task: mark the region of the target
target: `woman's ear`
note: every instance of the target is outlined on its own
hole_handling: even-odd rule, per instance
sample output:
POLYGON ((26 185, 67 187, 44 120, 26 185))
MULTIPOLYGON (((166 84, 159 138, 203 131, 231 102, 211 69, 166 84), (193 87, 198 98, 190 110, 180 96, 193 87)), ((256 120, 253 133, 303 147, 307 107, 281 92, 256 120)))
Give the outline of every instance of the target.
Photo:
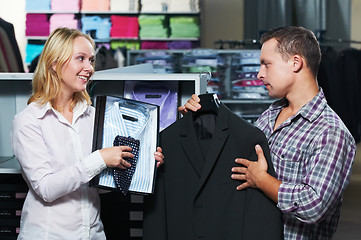
POLYGON ((56 70, 57 62, 53 62, 51 66, 52 66, 52 68, 56 73, 56 70))
POLYGON ((299 55, 294 55, 292 58, 293 67, 293 71, 295 72, 299 72, 302 69, 304 62, 303 58, 299 55))

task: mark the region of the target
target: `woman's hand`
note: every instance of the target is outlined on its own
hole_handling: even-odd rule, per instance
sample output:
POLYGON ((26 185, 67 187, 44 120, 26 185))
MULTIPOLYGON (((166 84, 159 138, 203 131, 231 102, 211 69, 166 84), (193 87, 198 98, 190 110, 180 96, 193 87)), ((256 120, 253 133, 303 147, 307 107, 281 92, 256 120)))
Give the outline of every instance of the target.
POLYGON ((157 167, 158 167, 164 163, 164 155, 162 153, 162 149, 161 147, 157 147, 157 151, 154 154, 155 159, 157 162, 157 167))
MULTIPOLYGON (((114 147, 105 148, 100 150, 99 150, 105 162, 108 167, 116 167, 121 169, 125 169, 131 167, 131 164, 127 161, 124 159, 129 158, 134 158, 134 156, 131 152, 133 148, 126 146, 116 146, 114 147)), ((157 150, 154 154, 154 157, 157 162, 157 167, 164 163, 164 156, 162 153, 162 148, 158 147, 157 146, 157 150)))
POLYGON ((131 152, 132 148, 128 146, 116 146, 112 147, 106 148, 99 150, 101 154, 103 159, 108 167, 116 167, 121 169, 125 169, 131 167, 131 164, 124 159, 127 158, 134 158, 134 156, 131 152))

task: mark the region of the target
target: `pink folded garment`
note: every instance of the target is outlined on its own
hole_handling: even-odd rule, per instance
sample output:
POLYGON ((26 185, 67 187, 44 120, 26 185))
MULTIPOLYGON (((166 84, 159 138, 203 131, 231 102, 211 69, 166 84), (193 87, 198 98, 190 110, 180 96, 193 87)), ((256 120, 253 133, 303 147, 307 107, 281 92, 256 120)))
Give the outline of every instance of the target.
POLYGON ((81 10, 84 11, 109 11, 110 9, 110 0, 83 0, 81 6, 81 10))
POLYGON ((65 27, 77 29, 79 28, 79 20, 75 19, 75 14, 53 14, 50 18, 50 32, 51 32, 57 28, 60 27, 65 27))
POLYGON ((110 32, 110 36, 112 37, 127 38, 137 38, 139 34, 139 29, 127 29, 121 28, 123 29, 117 28, 111 28, 110 32))
POLYGON ((60 27, 65 27, 73 29, 79 29, 79 21, 77 20, 73 20, 71 21, 54 21, 50 23, 49 30, 51 32, 60 27))
POLYGON ((28 14, 30 13, 26 14, 26 21, 40 21, 47 22, 48 20, 48 18, 47 14, 28 14))
POLYGON ((49 34, 49 29, 26 29, 26 36, 48 36, 49 34))
POLYGON ((167 43, 166 41, 142 41, 141 46, 142 49, 166 49, 168 48, 167 43))
POLYGON ((51 9, 54 10, 64 10, 75 11, 79 11, 80 9, 80 0, 52 0, 51 3, 51 9))
POLYGON ((51 16, 49 20, 50 22, 63 21, 71 21, 75 20, 75 14, 55 14, 51 15, 51 16))
POLYGON ((120 37, 133 38, 137 38, 139 34, 139 28, 138 17, 130 16, 124 16, 112 15, 111 18, 112 25, 110 33, 111 37, 120 37))

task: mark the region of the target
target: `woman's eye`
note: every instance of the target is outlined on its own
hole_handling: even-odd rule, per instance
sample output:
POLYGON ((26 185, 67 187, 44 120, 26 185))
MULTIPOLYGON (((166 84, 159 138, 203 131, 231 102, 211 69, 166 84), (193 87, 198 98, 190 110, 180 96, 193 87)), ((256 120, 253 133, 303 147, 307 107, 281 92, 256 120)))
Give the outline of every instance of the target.
POLYGON ((83 61, 84 59, 85 58, 81 56, 77 58, 79 59, 77 60, 83 61))

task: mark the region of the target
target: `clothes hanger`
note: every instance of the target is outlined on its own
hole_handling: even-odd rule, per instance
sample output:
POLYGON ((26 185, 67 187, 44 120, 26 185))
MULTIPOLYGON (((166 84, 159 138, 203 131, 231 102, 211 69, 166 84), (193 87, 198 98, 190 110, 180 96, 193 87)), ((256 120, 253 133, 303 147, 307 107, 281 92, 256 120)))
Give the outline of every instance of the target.
POLYGON ((205 93, 207 94, 202 94, 198 96, 200 99, 200 101, 201 109, 196 112, 199 112, 200 114, 205 113, 211 113, 218 114, 218 110, 220 105, 220 101, 215 93, 205 93))
MULTIPOLYGON (((206 94, 201 94, 197 96, 201 99, 200 100, 201 109, 196 112, 196 115, 207 113, 212 113, 217 115, 218 114, 218 110, 220 105, 220 101, 216 93, 204 93, 206 94)), ((201 73, 201 79, 205 77, 202 75, 206 75, 207 83, 210 81, 211 77, 211 73, 210 71, 206 71, 201 73)))

